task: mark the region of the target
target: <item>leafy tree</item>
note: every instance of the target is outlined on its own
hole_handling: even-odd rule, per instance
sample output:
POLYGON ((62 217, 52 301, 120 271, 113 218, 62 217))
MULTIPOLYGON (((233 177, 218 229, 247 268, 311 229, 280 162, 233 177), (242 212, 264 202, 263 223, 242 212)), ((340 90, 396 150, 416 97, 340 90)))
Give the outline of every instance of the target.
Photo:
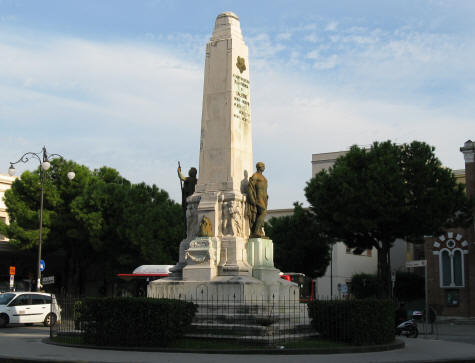
MULTIPOLYGON (((75 260, 68 260, 67 266, 75 266, 77 261, 81 261, 81 255, 70 251, 83 251, 86 256, 87 245, 84 241, 85 228, 77 222, 69 207, 70 202, 82 193, 83 188, 90 182, 91 172, 86 167, 59 159, 51 161, 51 168, 45 173, 44 188, 43 223, 42 245, 43 256, 53 251, 61 251, 69 257, 74 256, 75 260), (75 170, 76 178, 70 182, 66 175, 69 170, 75 170)), ((29 250, 35 253, 38 245, 39 237, 40 191, 41 191, 40 168, 33 172, 27 171, 22 174, 21 178, 15 180, 10 189, 5 192, 5 201, 10 219, 10 226, 0 225, 3 232, 10 240, 11 244, 23 250, 29 250)), ((64 271, 64 276, 68 277, 68 271, 64 271)))
POLYGON ((350 287, 350 291, 353 296, 358 299, 375 298, 377 297, 381 288, 381 280, 378 279, 376 275, 362 273, 353 275, 351 280, 350 287))
POLYGON ((294 205, 294 211, 292 215, 275 218, 271 218, 266 227, 266 231, 274 242, 274 257, 276 266, 282 271, 291 272, 300 272, 311 277, 321 277, 325 272, 330 260, 330 246, 331 240, 323 233, 311 212, 302 208, 302 205, 296 202, 294 205))
POLYGON ((351 248, 356 248, 360 251, 374 247, 378 250, 378 277, 383 283, 382 296, 391 296, 390 249, 398 237, 414 243, 424 242, 423 236, 437 234, 452 226, 468 224, 472 220, 473 200, 469 200, 465 194, 463 185, 457 184, 451 170, 443 167, 434 154, 434 148, 422 142, 415 141, 410 144, 399 145, 387 141, 381 143, 375 142, 369 150, 353 146, 347 154, 339 158, 329 170, 323 170, 308 182, 304 192, 317 219, 325 233, 344 242, 351 248))
POLYGON ((418 299, 423 299, 425 296, 425 277, 415 273, 409 272, 402 272, 398 271, 396 274, 396 278, 394 288, 394 294, 397 299, 401 301, 410 301, 418 299))
POLYGON ((182 237, 184 229, 182 211, 181 206, 170 199, 167 192, 158 188, 156 185, 149 186, 144 183, 132 185, 127 203, 124 207, 125 230, 124 232, 127 240, 131 242, 139 252, 143 264, 174 264, 178 259, 178 242, 182 237))
MULTIPOLYGON (((66 260, 62 284, 69 292, 78 293, 84 292, 85 274, 92 265, 105 286, 109 286, 114 275, 119 272, 128 271, 142 263, 156 263, 173 264, 177 258, 177 245, 182 236, 183 224, 180 205, 169 199, 168 194, 154 185, 150 187, 143 183, 135 185, 120 176, 116 170, 105 167, 92 172, 87 167, 61 160, 54 160, 50 169, 46 172, 43 217, 43 244, 45 251, 62 253, 66 260), (75 171, 76 177, 70 182, 66 177, 66 173, 71 169, 75 171)), ((10 238, 12 244, 24 250, 37 248, 39 232, 40 173, 39 169, 34 172, 26 172, 12 184, 12 188, 5 193, 5 200, 10 217, 10 226, 0 225, 0 231, 10 238)))

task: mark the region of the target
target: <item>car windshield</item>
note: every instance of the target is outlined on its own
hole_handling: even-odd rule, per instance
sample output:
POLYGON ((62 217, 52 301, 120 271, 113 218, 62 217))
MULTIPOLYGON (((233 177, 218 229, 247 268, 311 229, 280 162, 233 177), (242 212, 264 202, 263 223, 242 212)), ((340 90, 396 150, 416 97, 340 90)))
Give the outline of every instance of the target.
POLYGON ((9 293, 3 293, 5 294, 0 294, 0 305, 5 305, 9 303, 15 296, 15 294, 9 293))

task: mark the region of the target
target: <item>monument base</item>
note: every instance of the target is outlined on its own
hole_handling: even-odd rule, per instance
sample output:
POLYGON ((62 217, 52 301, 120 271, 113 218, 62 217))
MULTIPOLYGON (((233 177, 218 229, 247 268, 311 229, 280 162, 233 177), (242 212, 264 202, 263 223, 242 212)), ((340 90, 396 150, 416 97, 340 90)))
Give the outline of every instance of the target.
POLYGON ((246 275, 241 275, 237 269, 233 276, 221 275, 216 276, 216 266, 219 274, 218 252, 220 248, 220 239, 212 237, 198 237, 189 243, 185 253, 186 264, 182 271, 182 280, 177 280, 174 276, 150 282, 147 291, 147 296, 154 298, 171 298, 193 300, 235 301, 246 304, 252 301, 275 301, 279 300, 299 303, 299 292, 298 285, 280 278, 280 271, 274 267, 273 256, 273 241, 266 238, 250 238, 246 244, 248 266, 251 271, 246 275))
POLYGON ((278 278, 271 283, 266 283, 253 277, 245 276, 219 276, 209 281, 179 281, 166 278, 150 282, 147 289, 147 297, 154 298, 168 298, 181 299, 195 301, 230 301, 244 303, 255 301, 268 301, 268 302, 281 300, 286 302, 291 301, 298 303, 299 299, 299 293, 297 285, 283 279, 278 278))

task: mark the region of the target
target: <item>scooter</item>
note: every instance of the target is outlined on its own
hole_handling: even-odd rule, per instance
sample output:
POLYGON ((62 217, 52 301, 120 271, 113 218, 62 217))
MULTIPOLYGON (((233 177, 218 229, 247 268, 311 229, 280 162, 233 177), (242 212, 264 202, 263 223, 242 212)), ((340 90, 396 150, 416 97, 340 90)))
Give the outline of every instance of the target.
POLYGON ((418 330, 416 322, 412 319, 409 320, 404 322, 403 322, 396 327, 396 335, 400 336, 401 335, 405 336, 409 338, 414 337, 412 338, 417 338, 418 334, 418 330))

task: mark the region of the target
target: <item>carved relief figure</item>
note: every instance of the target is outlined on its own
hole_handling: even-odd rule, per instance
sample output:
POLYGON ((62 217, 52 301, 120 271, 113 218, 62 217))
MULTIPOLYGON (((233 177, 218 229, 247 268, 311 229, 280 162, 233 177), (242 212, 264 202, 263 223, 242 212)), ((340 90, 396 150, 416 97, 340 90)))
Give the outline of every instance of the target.
POLYGON ((235 201, 230 201, 223 204, 222 209, 222 231, 223 235, 232 235, 237 236, 241 235, 242 227, 242 215, 241 210, 239 207, 239 202, 235 201))
POLYGON ((197 203, 190 203, 187 208, 186 211, 186 228, 187 237, 191 238, 193 234, 197 229, 198 220, 197 217, 197 203))
POLYGON ((267 190, 268 184, 267 180, 262 174, 265 169, 265 164, 259 161, 256 165, 256 171, 249 179, 247 206, 247 216, 249 219, 251 231, 251 238, 265 238, 264 223, 267 211, 268 197, 267 190))
POLYGON ((227 202, 222 204, 222 234, 225 235, 230 235, 232 232, 231 221, 231 217, 229 205, 231 203, 227 202))
POLYGON ((179 166, 177 170, 178 176, 180 180, 181 189, 182 193, 182 207, 185 218, 184 221, 185 227, 185 231, 188 231, 187 224, 187 219, 186 215, 187 209, 187 198, 193 194, 195 190, 195 187, 197 183, 197 169, 193 167, 189 169, 188 177, 183 176, 181 172, 181 166, 179 166))
POLYGON ((240 203, 236 201, 232 201, 230 204, 229 209, 231 217, 231 226, 233 235, 238 236, 242 235, 241 234, 242 228, 242 212, 241 214, 242 209, 239 205, 240 203))

